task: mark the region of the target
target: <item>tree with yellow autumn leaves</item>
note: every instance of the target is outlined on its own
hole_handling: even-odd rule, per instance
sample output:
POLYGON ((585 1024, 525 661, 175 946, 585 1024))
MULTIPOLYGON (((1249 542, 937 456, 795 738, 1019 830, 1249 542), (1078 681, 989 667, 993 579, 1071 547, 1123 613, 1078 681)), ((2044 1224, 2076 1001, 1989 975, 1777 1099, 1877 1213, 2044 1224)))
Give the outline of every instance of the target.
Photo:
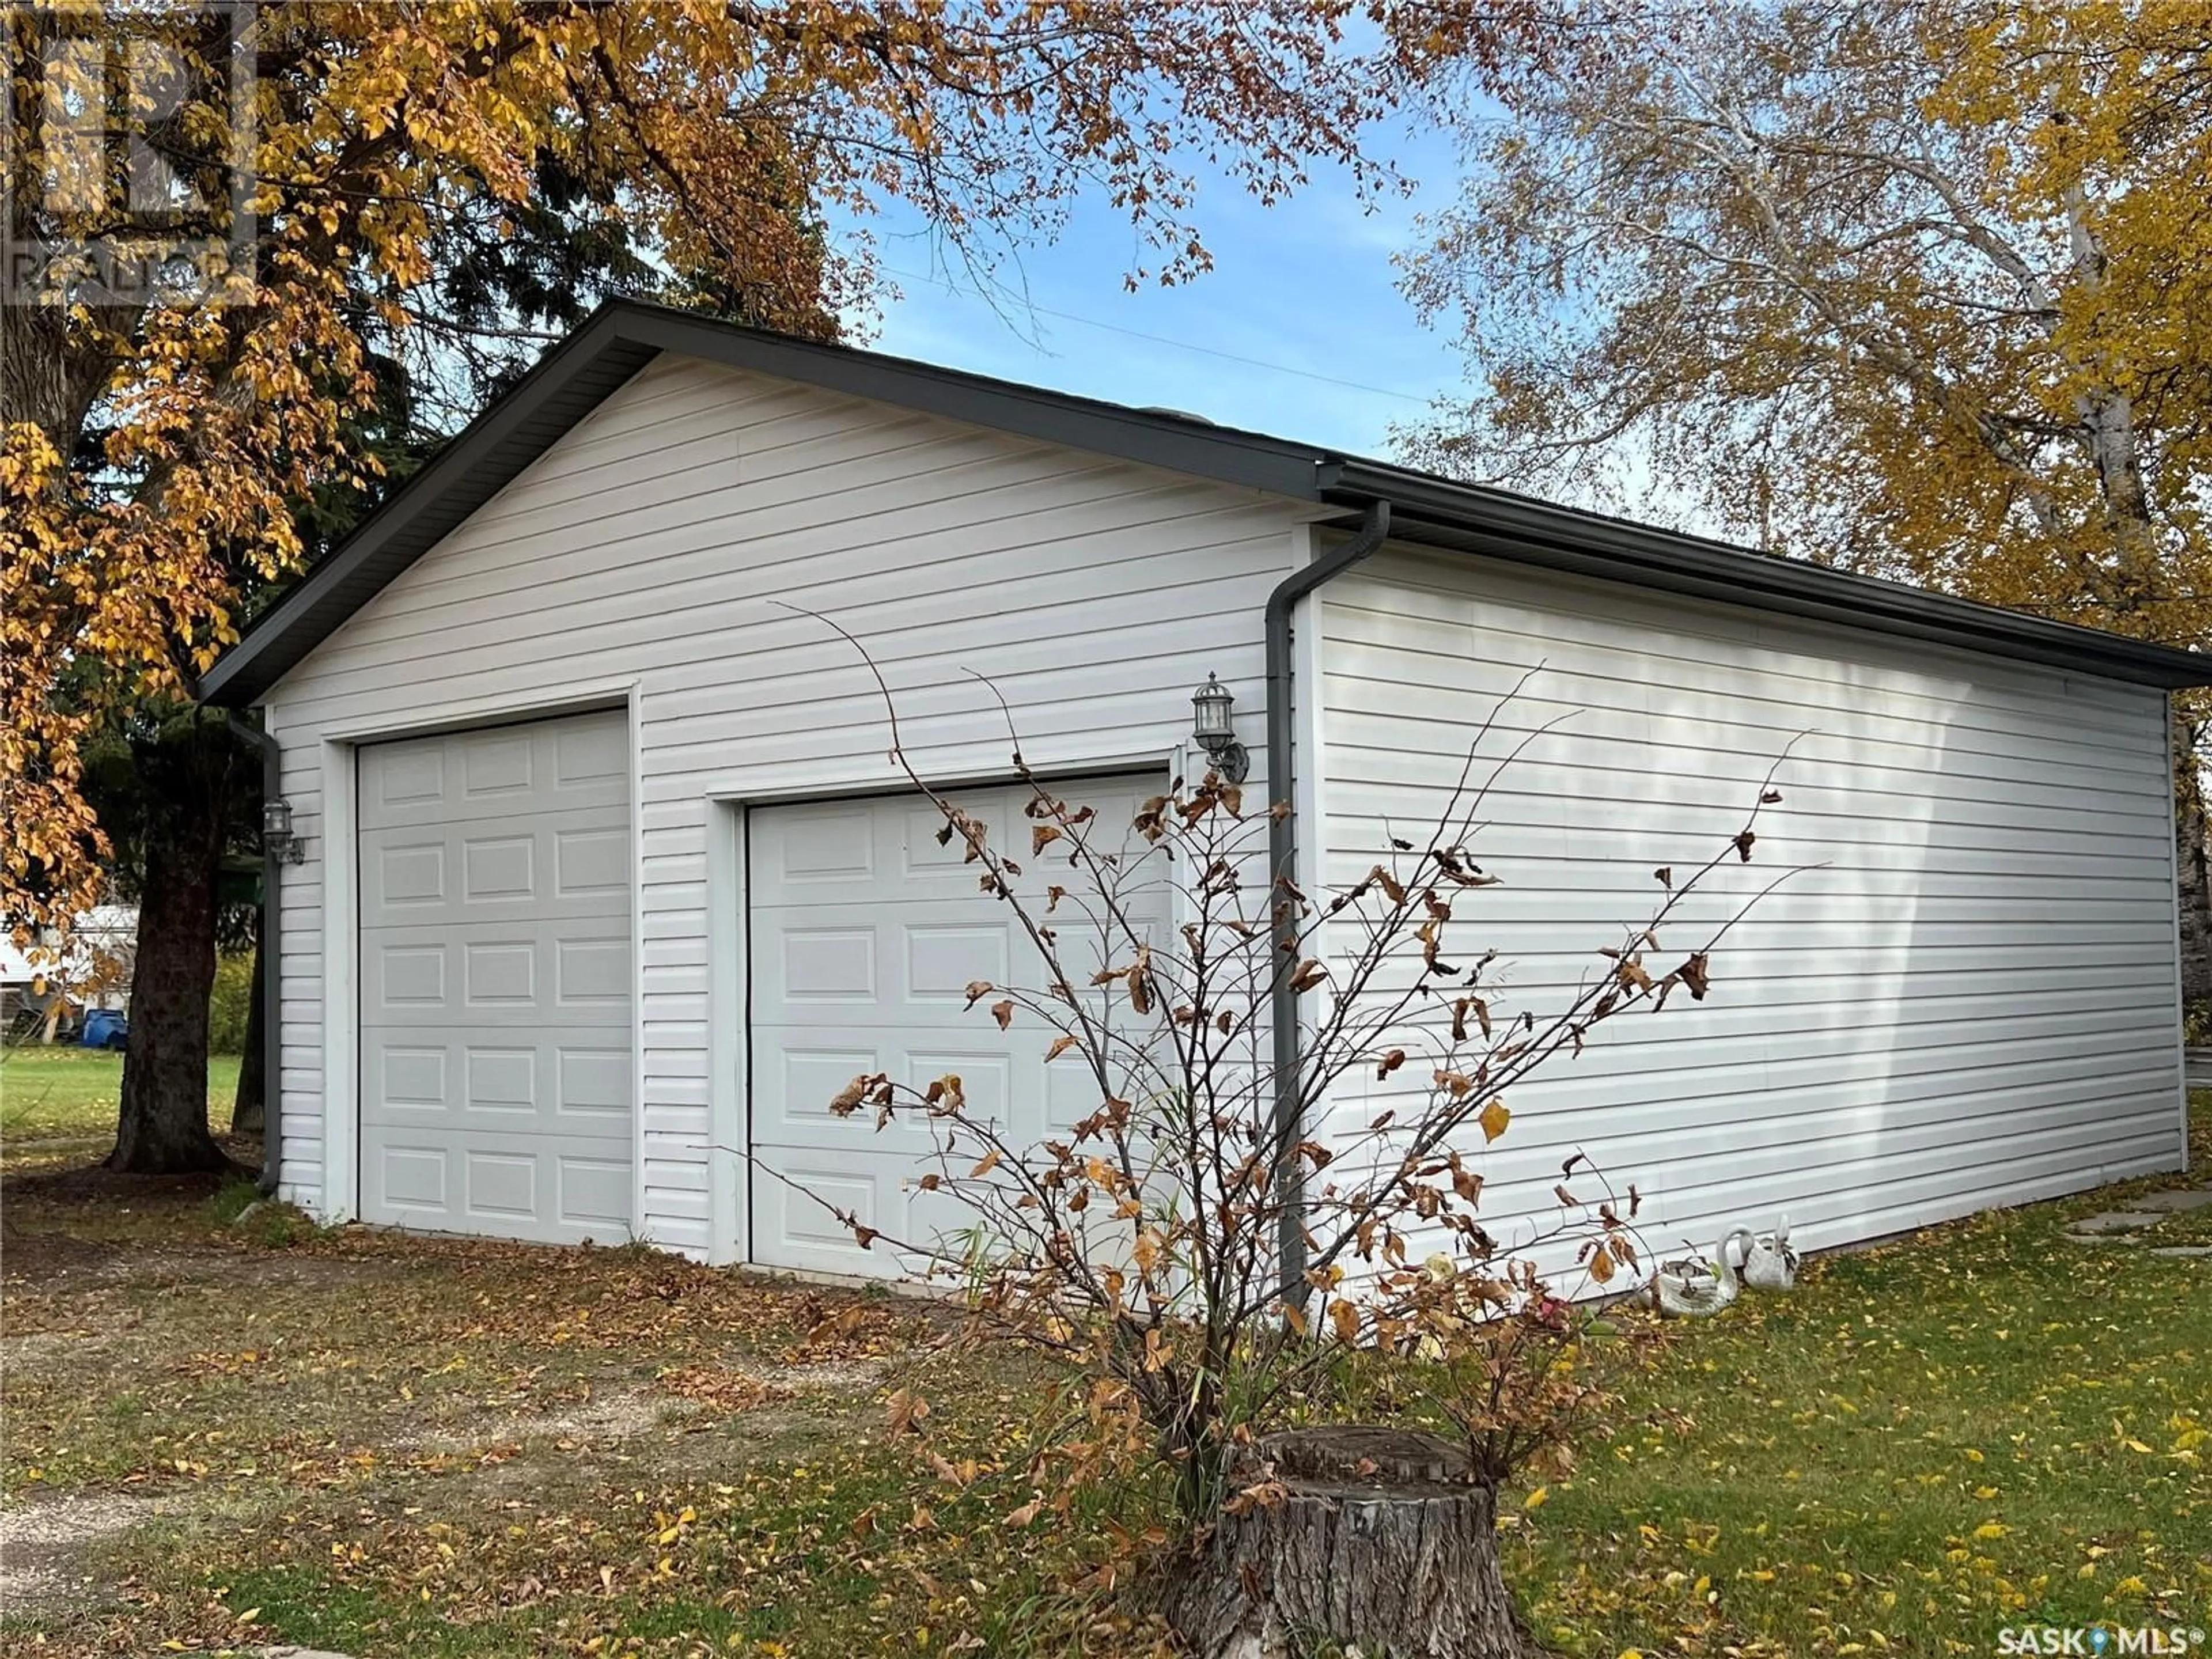
MULTIPOLYGON (((1463 191, 1407 263, 1407 289, 1427 316, 1456 323, 1480 395, 1405 434, 1418 458, 1443 469, 1685 518, 1783 555, 1817 559, 2150 640, 2212 647, 2212 11, 2193 0, 2081 0, 2038 6, 1923 0, 1720 5, 1598 0, 1563 11, 1535 50, 1477 70, 1455 103, 1469 168, 1463 191)), ((2181 772, 2196 906, 2206 911, 2195 768, 2181 772)), ((2212 704, 2185 699, 2185 745, 2199 748, 2212 704)))
POLYGON ((1592 7, 1486 82, 1505 111, 1467 118, 1471 179, 1409 267, 1408 290, 1431 316, 1457 317, 1484 400, 1411 434, 1426 458, 1455 469, 1557 487, 1636 485, 1620 464, 1645 459, 1661 494, 1756 544, 2144 636, 2193 640, 2212 631, 2202 489, 2212 451, 2212 13, 2185 3, 1976 7, 1882 0, 1874 4, 1592 7))

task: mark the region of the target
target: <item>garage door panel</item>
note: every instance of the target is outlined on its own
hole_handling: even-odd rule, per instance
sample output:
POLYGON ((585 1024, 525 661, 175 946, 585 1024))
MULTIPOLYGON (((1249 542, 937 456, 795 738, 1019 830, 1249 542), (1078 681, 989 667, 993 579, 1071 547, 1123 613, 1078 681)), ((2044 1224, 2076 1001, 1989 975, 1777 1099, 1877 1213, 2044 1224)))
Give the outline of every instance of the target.
POLYGON ((435 920, 451 902, 450 881, 451 850, 445 836, 400 830, 384 832, 374 840, 364 836, 362 852, 364 886, 363 922, 373 925, 424 919, 435 920))
POLYGON ((367 747, 360 751, 362 1214, 370 1220, 545 1241, 617 1240, 629 1232, 635 1115, 627 720, 614 714, 367 747))
POLYGON ((631 942, 626 929, 618 935, 591 934, 579 929, 553 942, 550 994, 555 1009, 566 1019, 600 1018, 628 1024, 631 973, 631 942))
POLYGON ((788 1005, 875 1007, 885 992, 884 975, 880 970, 881 941, 878 927, 857 916, 846 924, 811 925, 793 921, 777 931, 775 949, 763 964, 768 996, 788 1005))
POLYGON ((1042 1124, 1037 1128, 1040 1134, 1048 1127, 1071 1125, 1091 1115, 1103 1104, 1102 1092, 1092 1070, 1073 1054, 1042 1068, 1041 1099, 1042 1124))
POLYGON ((779 1240, 779 1265, 866 1277, 921 1277, 931 1270, 927 1250, 958 1251, 960 1236, 975 1224, 976 1215, 955 1196, 956 1181, 934 1192, 923 1192, 915 1182, 921 1170, 902 1176, 828 1163, 798 1166, 792 1173, 796 1187, 764 1181, 756 1200, 756 1223, 760 1237, 779 1240), (864 1250, 849 1228, 817 1200, 826 1200, 879 1234, 864 1250), (908 1243, 922 1248, 910 1251, 901 1247, 908 1243))
POLYGON ((979 981, 1003 986, 1012 981, 1012 939, 1005 924, 980 920, 974 921, 906 922, 897 929, 906 999, 909 1005, 933 1002, 963 1008, 969 1002, 966 987, 979 981))
MULTIPOLYGON (((981 871, 959 838, 939 844, 945 822, 933 805, 908 796, 778 808, 754 814, 751 836, 756 905, 867 902, 872 895, 896 887, 916 898, 965 898, 979 894, 981 871)), ((981 793, 955 790, 946 799, 983 823, 994 845, 1033 873, 1067 868, 1066 855, 1049 851, 1032 860, 1032 822, 1021 810, 1028 793, 1000 789, 981 793)), ((1143 844, 1127 829, 1139 805, 1153 790, 1115 787, 1092 792, 1077 784, 1065 789, 1070 805, 1091 805, 1097 815, 1098 851, 1133 850, 1143 844)), ((1048 876, 1032 884, 1040 894, 1048 876)))
POLYGON ((626 815, 629 795, 627 719, 618 713, 376 744, 362 750, 359 819, 365 831, 405 826, 447 825, 580 809, 623 808, 626 815))
POLYGON ((468 826, 415 825, 363 832, 361 838, 362 919, 364 927, 442 925, 515 914, 546 921, 572 916, 625 916, 629 910, 627 823, 609 824, 607 808, 550 813, 542 822, 509 817, 468 826))
MULTIPOLYGON (((896 865, 904 883, 919 896, 947 896, 977 891, 981 861, 969 860, 965 840, 956 836, 941 844, 938 839, 945 828, 945 820, 933 804, 908 802, 884 827, 892 832, 896 865)), ((948 797, 951 803, 981 821, 991 845, 1020 862, 1026 851, 1029 836, 1004 795, 984 799, 957 793, 948 797)))
POLYGON ((363 1025, 409 1021, 447 1009, 457 994, 458 975, 448 967, 453 954, 446 944, 432 936, 409 940, 373 938, 365 932, 363 947, 364 994, 363 1025))
POLYGON ((567 1024, 628 1028, 630 1023, 631 939, 624 919, 520 919, 465 925, 363 930, 362 1025, 364 1031, 425 1026, 567 1024))
POLYGON ((878 824, 872 802, 854 802, 786 808, 755 816, 750 827, 751 860, 756 879, 764 890, 810 895, 875 877, 878 863, 878 824))
POLYGON ((856 1078, 884 1070, 882 1048, 847 1043, 826 1047, 812 1046, 787 1035, 770 1035, 763 1049, 774 1059, 765 1074, 756 1073, 755 1139, 771 1139, 781 1144, 810 1144, 837 1125, 837 1144, 847 1142, 846 1131, 860 1115, 842 1121, 830 1109, 830 1103, 856 1078))
POLYGON ((626 1146, 597 1155, 589 1147, 560 1152, 527 1136, 478 1138, 461 1146, 434 1136, 409 1137, 403 1131, 377 1142, 363 1172, 365 1208, 374 1207, 377 1220, 437 1231, 465 1231, 542 1242, 620 1242, 629 1237, 630 1165, 626 1146))
MULTIPOLYGON (((755 1030, 788 1030, 798 1033, 852 1030, 856 1010, 872 1021, 893 1019, 920 1029, 996 1034, 999 1030, 993 1010, 1000 998, 987 994, 969 1008, 964 994, 940 999, 818 1000, 805 998, 757 996, 755 1030)), ((1095 988, 1085 985, 1077 988, 1078 1006, 1094 1017, 1116 1024, 1129 1020, 1126 1000, 1116 988, 1095 988)), ((1009 1013, 1010 1031, 1030 1033, 1042 1049, 1060 1028, 1048 1024, 1042 1014, 1026 1006, 1018 1006, 1009 1013)), ((1054 1002, 1055 1012, 1071 1015, 1074 1011, 1054 1002)), ((1070 969, 1079 978, 1085 976, 1083 969, 1071 963, 1070 969)))
POLYGON ((851 1231, 816 1199, 825 1200, 856 1217, 862 1225, 893 1232, 902 1231, 894 1212, 897 1195, 895 1189, 886 1203, 878 1175, 847 1165, 800 1164, 786 1170, 799 1189, 769 1177, 756 1182, 755 1224, 760 1237, 775 1241, 775 1249, 761 1258, 776 1265, 870 1276, 890 1276, 899 1269, 887 1249, 862 1251, 851 1231))
MULTIPOLYGON (((978 872, 971 867, 960 882, 939 892, 893 880, 877 891, 827 884, 820 893, 809 894, 802 888, 777 886, 774 897, 756 896, 750 908, 755 915, 797 913, 810 916, 843 920, 883 915, 886 905, 920 900, 931 900, 938 908, 928 914, 975 924, 980 917, 984 924, 1009 915, 1000 902, 981 890, 978 872)), ((1098 921, 1081 895, 1088 878, 1060 867, 1043 869, 1022 860, 1026 872, 1016 880, 1017 890, 1042 919, 1058 924, 1097 926, 1098 921), (1072 890, 1048 918, 1043 912, 1049 901, 1045 888, 1055 884, 1072 890)), ((1135 916, 1155 919, 1167 914, 1172 896, 1166 872, 1147 866, 1127 884, 1123 908, 1135 916)))
MULTIPOLYGON (((817 1044, 797 1034, 763 1034, 763 1049, 774 1058, 768 1066, 755 1070, 754 1134, 756 1144, 838 1153, 862 1158, 893 1155, 908 1159, 926 1153, 933 1143, 925 1121, 902 1111, 878 1131, 872 1109, 866 1108, 842 1117, 830 1109, 832 1101, 856 1077, 882 1072, 910 1086, 921 1087, 958 1065, 933 1066, 908 1050, 896 1032, 879 1032, 874 1043, 865 1045, 846 1041, 817 1044)), ((939 1034, 908 1033, 908 1036, 927 1042, 939 1034)))
POLYGON ((934 1145, 926 1118, 902 1109, 879 1132, 872 1109, 866 1108, 842 1117, 830 1110, 830 1103, 856 1077, 880 1073, 917 1091, 950 1073, 960 1076, 971 1115, 998 1125, 1043 1125, 1043 1115, 1030 1107, 1045 1092, 1042 1040, 1031 1054, 1015 1052, 1006 1046, 963 1046, 947 1031, 923 1028, 877 1032, 878 1042, 865 1047, 849 1042, 819 1047, 798 1033, 763 1033, 763 1048, 776 1056, 773 1071, 756 1079, 755 1138, 787 1145, 848 1148, 860 1154, 894 1150, 910 1155, 934 1145))
POLYGON ((959 1075, 969 1118, 999 1134, 1024 1144, 1044 1133, 1047 1126, 1041 1108, 1042 1063, 1036 1052, 982 1051, 945 1045, 941 1036, 937 1045, 909 1050, 905 1057, 908 1075, 924 1089, 931 1080, 951 1074, 959 1075))
POLYGON ((590 792, 595 799, 611 803, 628 803, 630 766, 629 738, 626 714, 617 713, 599 718, 549 723, 554 751, 553 779, 557 794, 574 797, 590 792))
MULTIPOLYGON (((829 1103, 857 1075, 882 1072, 916 1089, 951 1072, 960 1074, 971 1112, 1025 1146, 1097 1109, 1097 1082, 1073 1057, 1046 1064, 1053 1029, 1039 1016, 1018 1010, 1003 1030, 985 1006, 969 1006, 969 983, 1036 981, 1036 952, 1008 908, 980 892, 975 866, 933 839, 941 819, 928 802, 906 797, 755 811, 749 823, 750 1132, 755 1158, 753 1255, 771 1264, 882 1275, 919 1270, 882 1245, 864 1253, 826 1210, 776 1176, 830 1198, 882 1232, 917 1239, 969 1224, 971 1213, 944 1194, 923 1194, 917 1180, 935 1170, 936 1138, 928 1121, 902 1115, 879 1132, 867 1109, 840 1119, 829 1103)), ((963 791, 958 800, 1002 838, 1018 837, 1016 859, 1029 864, 1025 790, 963 791)), ((1158 786, 1116 780, 1094 787, 1067 786, 1066 795, 1124 821, 1158 786)), ((1058 923, 1064 963, 1083 977, 1108 956, 1093 928, 1063 906, 1058 923)), ((1140 925, 1158 927, 1168 914, 1164 880, 1147 883, 1135 907, 1140 925)), ((1041 896, 1049 876, 1033 868, 1022 880, 1041 896)), ((980 1147, 960 1153, 961 1168, 981 1155, 980 1147)), ((1104 1006, 1103 993, 1085 992, 1092 1007, 1104 1006)))
POLYGON ((777 1240, 778 1265, 868 1277, 922 1277, 931 1270, 927 1250, 957 1254, 964 1248, 961 1236, 977 1225, 977 1214, 957 1197, 964 1182, 956 1178, 927 1192, 917 1184, 922 1168, 896 1174, 887 1169, 867 1170, 826 1160, 792 1167, 793 1186, 771 1180, 763 1182, 756 1200, 756 1224, 761 1237, 777 1240), (853 1231, 818 1200, 825 1199, 880 1235, 864 1250, 853 1231))
POLYGON ((363 830, 406 823, 443 823, 453 815, 447 809, 447 744, 441 738, 379 745, 361 752, 358 811, 363 830))
POLYGON ((550 825, 548 835, 551 842, 552 896, 563 902, 596 901, 627 907, 629 901, 629 840, 626 826, 581 823, 572 826, 550 825))
POLYGON ((614 1139, 627 1144, 633 1119, 634 1069, 629 1046, 609 1035, 597 1041, 568 1030, 532 1029, 463 1036, 412 1030, 396 1035, 371 1032, 363 1046, 362 1119, 365 1125, 422 1126, 442 1122, 454 1131, 504 1131, 531 1125, 545 1133, 614 1139))
MULTIPOLYGON (((1042 962, 1009 910, 979 894, 933 902, 908 892, 875 902, 755 908, 752 1004, 757 1022, 805 1024, 839 1019, 855 1006, 935 1021, 967 1012, 971 982, 1036 987, 1043 977, 1042 962)), ((1060 960, 1083 994, 1098 968, 1127 964, 1128 948, 1079 917, 1054 917, 1060 960)), ((1164 914, 1146 906, 1130 917, 1141 929, 1158 929, 1164 914)), ((965 1017, 987 1022, 990 1016, 979 1006, 965 1017)))
POLYGON ((453 1205, 453 1185, 449 1180, 449 1152, 443 1141, 419 1144, 397 1136, 374 1143, 362 1172, 364 1209, 378 1219, 405 1222, 412 1218, 432 1226, 443 1221, 453 1205))

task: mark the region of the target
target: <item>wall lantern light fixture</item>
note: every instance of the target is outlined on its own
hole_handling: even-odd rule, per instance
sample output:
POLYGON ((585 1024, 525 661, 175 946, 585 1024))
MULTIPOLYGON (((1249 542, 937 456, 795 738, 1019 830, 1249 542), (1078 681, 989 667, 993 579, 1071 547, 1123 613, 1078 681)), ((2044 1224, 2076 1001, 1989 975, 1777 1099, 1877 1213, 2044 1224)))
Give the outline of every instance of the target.
POLYGON ((1249 753, 1234 734, 1231 720, 1233 694, 1210 672, 1207 682, 1193 694, 1194 719, 1193 738, 1207 754, 1212 767, 1229 783, 1243 783, 1249 770, 1249 753))
POLYGON ((280 797, 267 800, 264 805, 262 818, 264 848, 281 863, 300 864, 304 860, 304 841, 294 832, 292 807, 289 801, 280 797))

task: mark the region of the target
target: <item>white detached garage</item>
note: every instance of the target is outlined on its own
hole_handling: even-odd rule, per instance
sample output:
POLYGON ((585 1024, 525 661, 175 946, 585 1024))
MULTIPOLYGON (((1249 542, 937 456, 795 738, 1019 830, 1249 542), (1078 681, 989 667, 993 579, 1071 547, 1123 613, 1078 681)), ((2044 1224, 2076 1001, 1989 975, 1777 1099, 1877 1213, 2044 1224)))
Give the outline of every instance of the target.
MULTIPOLYGON (((1308 889, 1358 879, 1397 823, 1434 811, 1480 720, 1530 668, 1505 734, 1561 720, 1510 775, 1482 846, 1507 879, 1482 912, 1515 994, 1539 1005, 1648 900, 1653 866, 1710 847, 1788 744, 1787 801, 1761 829, 1778 860, 1811 866, 1731 935, 1710 1003, 1622 1028, 1525 1091, 1488 1167, 1499 1214, 1540 1201, 1568 1147, 1639 1183, 1666 1238, 1784 1207, 1804 1240, 1827 1245, 2183 1163, 2186 1139, 2165 692, 2210 680, 2199 657, 1749 553, 1268 438, 622 304, 599 313, 295 587, 206 677, 210 702, 262 710, 301 850, 279 867, 276 1157, 284 1194, 319 1215, 554 1242, 640 1238, 715 1260, 859 1273, 895 1271, 762 1164, 895 1231, 926 1223, 913 1146, 827 1109, 856 1072, 960 1073, 990 1115, 1037 1136, 1095 1108, 1081 1079, 964 1007, 967 982, 1020 976, 1022 946, 893 769, 873 680, 811 610, 864 639, 898 696, 908 754, 994 823, 1019 817, 992 677, 1019 714, 1025 759, 1104 813, 1125 815, 1191 760, 1189 690, 1215 674, 1232 690, 1257 788, 1294 805, 1282 850, 1308 889)), ((1364 1121, 1392 1085, 1331 1105, 1364 1121)))

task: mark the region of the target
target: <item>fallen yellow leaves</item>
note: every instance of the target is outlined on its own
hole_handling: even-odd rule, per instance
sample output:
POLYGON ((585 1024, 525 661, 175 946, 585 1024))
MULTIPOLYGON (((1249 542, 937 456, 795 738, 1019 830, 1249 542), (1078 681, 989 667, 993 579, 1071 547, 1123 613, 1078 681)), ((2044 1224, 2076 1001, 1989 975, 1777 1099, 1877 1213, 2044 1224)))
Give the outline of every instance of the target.
POLYGON ((678 1513, 672 1516, 656 1510, 653 1519, 656 1524, 655 1541, 657 1546, 664 1547, 678 1540, 698 1519, 696 1510, 687 1504, 678 1513))
POLYGON ((710 1365, 674 1367, 659 1374, 655 1382, 666 1393, 709 1407, 716 1412, 732 1414, 751 1409, 770 1401, 790 1398, 790 1389, 766 1382, 747 1371, 710 1365))

